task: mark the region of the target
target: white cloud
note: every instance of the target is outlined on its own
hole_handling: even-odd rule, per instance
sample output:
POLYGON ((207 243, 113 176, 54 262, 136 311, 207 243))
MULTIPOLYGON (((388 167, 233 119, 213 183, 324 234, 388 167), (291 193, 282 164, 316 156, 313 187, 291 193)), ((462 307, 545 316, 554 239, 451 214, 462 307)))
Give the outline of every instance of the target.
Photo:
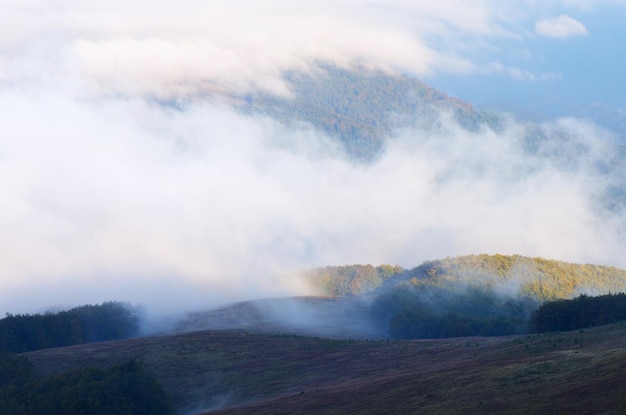
MULTIPOLYGON (((84 303, 118 299, 144 303, 153 309, 196 308, 230 300, 303 292, 284 274, 310 266, 353 263, 396 263, 412 267, 427 259, 471 253, 515 253, 584 262, 610 263, 621 257, 619 228, 598 219, 591 205, 589 176, 583 165, 578 172, 562 172, 546 161, 526 157, 519 144, 524 130, 512 124, 502 136, 489 131, 469 133, 448 122, 442 134, 427 139, 420 132, 404 131, 379 161, 369 166, 358 166, 338 156, 328 156, 328 142, 312 130, 284 128, 271 120, 239 114, 226 106, 197 102, 182 111, 155 106, 141 99, 115 98, 87 99, 53 82, 24 90, 3 90, 0 94, 0 248, 0 303, 10 312, 33 311, 27 307, 84 303)), ((581 129, 580 125, 564 124, 558 128, 581 129)), ((589 129, 586 139, 598 133, 589 129)))
POLYGON ((541 81, 559 78, 561 75, 552 72, 542 73, 535 73, 516 67, 507 66, 499 62, 491 62, 483 68, 483 71, 488 74, 503 74, 508 76, 517 81, 541 81))
POLYGON ((108 93, 145 94, 161 97, 199 93, 206 90, 225 89, 237 93, 258 90, 286 94, 280 74, 285 70, 305 68, 317 61, 326 61, 342 66, 356 64, 405 72, 420 76, 439 71, 467 73, 474 67, 458 47, 468 38, 477 37, 485 38, 511 35, 500 24, 501 14, 494 13, 494 6, 487 1, 456 2, 451 0, 436 2, 395 0, 367 2, 353 0, 319 1, 306 0, 291 4, 276 0, 219 0, 208 3, 200 0, 182 0, 178 2, 138 0, 133 2, 89 0, 78 2, 67 0, 52 0, 37 8, 37 2, 10 1, 4 5, 0 18, 0 54, 5 60, 24 59, 24 53, 45 43, 50 53, 73 59, 71 64, 92 88, 100 88, 108 93), (432 44, 446 46, 439 49, 432 44))
POLYGON ((561 15, 555 18, 543 20, 538 20, 535 24, 535 30, 537 34, 548 37, 559 38, 567 38, 575 36, 588 35, 589 33, 585 26, 580 22, 566 15, 561 15))

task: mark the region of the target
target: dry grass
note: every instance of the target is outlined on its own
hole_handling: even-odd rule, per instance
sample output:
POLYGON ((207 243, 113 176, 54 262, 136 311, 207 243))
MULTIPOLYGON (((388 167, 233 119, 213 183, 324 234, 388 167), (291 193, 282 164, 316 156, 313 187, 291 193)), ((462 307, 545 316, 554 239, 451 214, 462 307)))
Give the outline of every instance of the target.
POLYGON ((28 357, 41 373, 53 373, 88 364, 107 366, 132 358, 143 359, 146 368, 159 378, 180 414, 187 414, 222 408, 214 413, 286 414, 291 413, 338 414, 353 413, 418 413, 439 414, 508 413, 517 414, 540 413, 596 414, 626 413, 626 382, 622 382, 626 369, 626 326, 614 325, 568 333, 490 338, 466 338, 414 341, 351 341, 249 333, 238 331, 210 331, 76 346, 28 353, 28 357))

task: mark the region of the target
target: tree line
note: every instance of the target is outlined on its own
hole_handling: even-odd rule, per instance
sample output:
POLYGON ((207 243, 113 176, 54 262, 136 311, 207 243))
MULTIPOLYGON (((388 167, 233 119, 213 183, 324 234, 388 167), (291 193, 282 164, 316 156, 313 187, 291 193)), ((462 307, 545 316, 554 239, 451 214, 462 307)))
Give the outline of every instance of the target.
POLYGON ((5 318, 0 319, 0 351, 19 353, 53 347, 60 347, 77 344, 134 337, 139 333, 140 320, 135 308, 130 303, 118 302, 106 302, 99 305, 86 305, 56 313, 34 314, 6 314, 5 318))
POLYGON ((529 297, 515 297, 503 296, 488 288, 467 286, 463 287, 449 285, 438 287, 403 285, 396 287, 377 297, 372 305, 371 311, 373 320, 386 329, 390 338, 407 339, 418 339, 475 336, 495 336, 526 333, 527 329, 528 317, 537 304, 536 300, 529 297))
POLYGON ((473 286, 461 288, 452 285, 437 287, 404 285, 393 288, 376 298, 371 307, 371 318, 385 329, 391 338, 406 339, 418 339, 475 336, 493 336, 560 331, 568 331, 626 321, 626 294, 622 293, 596 296, 581 295, 576 298, 541 302, 530 296, 509 296, 500 294, 490 288, 473 286))
POLYGON ((619 293, 596 296, 581 295, 574 299, 546 302, 533 312, 530 319, 530 325, 532 332, 568 331, 619 322, 626 320, 626 294, 619 293))

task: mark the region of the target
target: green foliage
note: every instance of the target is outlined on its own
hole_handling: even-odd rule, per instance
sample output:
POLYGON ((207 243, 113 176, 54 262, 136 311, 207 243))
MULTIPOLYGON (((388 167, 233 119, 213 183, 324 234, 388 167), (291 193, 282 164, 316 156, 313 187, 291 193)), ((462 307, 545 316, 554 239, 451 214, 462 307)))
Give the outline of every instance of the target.
POLYGON ((552 301, 542 304, 532 315, 530 321, 533 332, 567 331, 624 321, 626 321, 626 293, 619 294, 610 294, 593 297, 582 295, 574 299, 552 301))
POLYGON ((89 367, 48 378, 37 378, 27 358, 3 354, 0 358, 0 413, 8 415, 67 415, 167 415, 172 413, 172 408, 163 390, 154 377, 145 373, 141 364, 133 360, 106 370, 94 367, 89 367))
POLYGON ((52 347, 57 347, 90 342, 109 340, 132 337, 138 333, 139 325, 139 319, 134 308, 128 303, 114 302, 106 302, 100 305, 87 305, 53 314, 49 313, 42 315, 15 315, 7 314, 5 318, 0 319, 0 350, 18 353, 52 347))
POLYGON ((469 336, 492 336, 524 333, 527 328, 527 320, 529 313, 538 305, 533 299, 520 297, 516 298, 502 296, 487 288, 450 286, 444 287, 411 286, 403 284, 377 297, 372 307, 372 315, 379 323, 387 326, 390 336, 394 338, 435 338, 469 336))
POLYGON ((32 365, 27 358, 9 353, 0 352, 0 387, 11 384, 20 387, 31 381, 35 378, 32 365))

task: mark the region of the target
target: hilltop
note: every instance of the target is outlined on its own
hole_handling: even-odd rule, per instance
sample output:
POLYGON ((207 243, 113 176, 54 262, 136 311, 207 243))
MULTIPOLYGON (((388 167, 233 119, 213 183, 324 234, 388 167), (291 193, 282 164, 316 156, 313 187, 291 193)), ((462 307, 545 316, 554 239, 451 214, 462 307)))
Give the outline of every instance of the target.
POLYGON ((540 301, 574 297, 583 293, 597 295, 626 290, 626 271, 615 267, 586 264, 577 264, 541 258, 533 258, 516 255, 492 255, 482 254, 447 258, 428 261, 412 269, 405 269, 399 266, 383 265, 375 267, 368 264, 364 265, 328 266, 307 271, 306 276, 322 295, 349 296, 369 294, 381 289, 388 289, 399 285, 422 286, 445 286, 451 284, 466 286, 486 286, 511 295, 528 295, 540 301))

